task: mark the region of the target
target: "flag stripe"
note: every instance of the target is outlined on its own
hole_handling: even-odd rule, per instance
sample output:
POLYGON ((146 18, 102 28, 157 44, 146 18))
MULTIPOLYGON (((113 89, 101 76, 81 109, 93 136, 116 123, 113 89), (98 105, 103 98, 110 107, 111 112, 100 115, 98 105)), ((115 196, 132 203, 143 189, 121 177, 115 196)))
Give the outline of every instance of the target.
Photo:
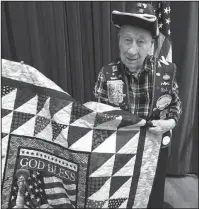
POLYGON ((158 46, 159 47, 155 46, 157 47, 155 52, 155 56, 158 57, 160 53, 161 49, 163 45, 164 39, 165 41, 165 37, 161 32, 158 39, 158 44, 157 42, 158 46))
POLYGON ((49 193, 47 194, 52 194, 53 192, 58 193, 59 190, 59 193, 66 193, 70 196, 71 196, 75 195, 76 191, 77 190, 67 190, 67 192, 64 186, 65 185, 59 184, 61 183, 55 184, 57 183, 53 183, 51 184, 46 184, 45 187, 45 191, 49 193))
POLYGON ((57 199, 48 199, 49 204, 52 205, 58 205, 67 204, 65 203, 71 204, 70 200, 66 198, 61 198, 57 199))
POLYGON ((58 200, 60 198, 64 198, 69 199, 66 194, 67 193, 62 192, 64 193, 61 193, 55 190, 52 192, 52 190, 50 191, 49 189, 46 193, 47 198, 52 200, 53 199, 57 199, 58 200))
POLYGON ((171 46, 170 41, 166 38, 165 38, 160 51, 159 57, 164 56, 166 60, 166 58, 169 52, 171 46))
POLYGON ((65 183, 64 186, 65 189, 71 191, 69 190, 73 191, 71 190, 76 190, 76 185, 74 184, 66 185, 65 183))
POLYGON ((45 195, 50 199, 56 199, 63 198, 67 198, 71 201, 75 202, 76 201, 76 197, 74 194, 73 196, 69 195, 66 193, 59 193, 56 191, 53 192, 55 193, 51 193, 51 191, 47 194, 45 195))
POLYGON ((65 189, 58 187, 54 187, 56 188, 51 188, 45 189, 46 195, 57 194, 66 194, 66 193, 65 189))
MULTIPOLYGON (((59 178, 52 176, 54 177, 44 177, 44 180, 46 184, 56 182, 57 183, 58 182, 63 183, 63 180, 59 178)), ((76 189, 75 187, 77 186, 74 184, 65 184, 67 188, 68 186, 69 190, 76 189)))
POLYGON ((68 188, 64 186, 66 185, 59 183, 61 182, 56 182, 58 183, 53 183, 45 184, 45 190, 53 189, 54 190, 58 188, 63 189, 64 192, 68 191, 66 192, 70 193, 68 194, 71 195, 75 194, 76 190, 69 190, 65 189, 68 188))

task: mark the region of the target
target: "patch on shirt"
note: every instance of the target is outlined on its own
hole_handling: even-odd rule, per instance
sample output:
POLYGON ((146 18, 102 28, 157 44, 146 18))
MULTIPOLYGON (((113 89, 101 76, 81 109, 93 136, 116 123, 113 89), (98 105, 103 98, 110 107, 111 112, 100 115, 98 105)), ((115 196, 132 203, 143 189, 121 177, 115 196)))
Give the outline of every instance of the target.
POLYGON ((107 81, 108 97, 109 102, 114 104, 117 105, 118 105, 123 102, 123 96, 124 98, 125 94, 123 94, 123 88, 124 82, 121 80, 110 80, 112 81, 107 81))
POLYGON ((172 99, 171 95, 167 94, 164 94, 166 95, 162 95, 161 98, 160 96, 156 103, 156 107, 160 110, 162 110, 166 107, 171 103, 172 99))

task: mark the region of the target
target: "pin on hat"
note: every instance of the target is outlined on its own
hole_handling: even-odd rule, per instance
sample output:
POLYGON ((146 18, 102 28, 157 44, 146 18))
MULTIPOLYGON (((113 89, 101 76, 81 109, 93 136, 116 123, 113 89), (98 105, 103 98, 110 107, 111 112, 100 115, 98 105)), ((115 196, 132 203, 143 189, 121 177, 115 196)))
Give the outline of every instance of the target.
POLYGON ((144 3, 140 2, 141 3, 131 2, 126 2, 125 12, 118 11, 116 10, 112 11, 112 24, 119 28, 123 26, 124 25, 129 25, 136 26, 142 28, 151 32, 153 38, 157 37, 159 34, 159 30, 157 18, 155 15, 153 6, 151 4, 147 3, 148 4, 144 3))

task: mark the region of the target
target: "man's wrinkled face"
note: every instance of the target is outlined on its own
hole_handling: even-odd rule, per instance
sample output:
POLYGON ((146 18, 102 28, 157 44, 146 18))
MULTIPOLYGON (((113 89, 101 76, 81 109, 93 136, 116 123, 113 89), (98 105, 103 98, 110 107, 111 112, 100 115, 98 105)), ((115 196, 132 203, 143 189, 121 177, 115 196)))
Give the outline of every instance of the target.
POLYGON ((135 72, 139 69, 141 69, 143 65, 143 63, 146 57, 151 51, 153 40, 150 32, 146 30, 136 27, 128 25, 124 26, 122 26, 119 33, 119 42, 120 56, 121 60, 131 72, 135 72))

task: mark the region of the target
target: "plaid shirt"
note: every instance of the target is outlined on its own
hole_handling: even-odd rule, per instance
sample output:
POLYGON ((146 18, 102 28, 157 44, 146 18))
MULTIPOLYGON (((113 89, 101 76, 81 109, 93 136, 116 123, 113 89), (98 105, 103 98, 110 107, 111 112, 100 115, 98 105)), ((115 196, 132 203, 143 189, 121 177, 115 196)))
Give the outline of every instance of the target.
MULTIPOLYGON (((125 67, 125 73, 127 78, 128 86, 129 86, 130 112, 139 116, 145 119, 146 119, 149 113, 151 104, 152 92, 152 86, 153 88, 152 79, 152 71, 154 60, 153 56, 148 56, 145 60, 145 62, 143 68, 136 77, 125 67)), ((105 103, 111 105, 108 101, 108 96, 106 79, 104 69, 103 67, 99 73, 98 78, 96 82, 94 90, 94 94, 98 101, 99 102, 105 103)), ((176 121, 176 124, 178 122, 181 112, 181 102, 178 95, 178 87, 175 77, 174 80, 172 90, 172 101, 170 105, 170 111, 167 117, 167 119, 172 118, 176 121)))

